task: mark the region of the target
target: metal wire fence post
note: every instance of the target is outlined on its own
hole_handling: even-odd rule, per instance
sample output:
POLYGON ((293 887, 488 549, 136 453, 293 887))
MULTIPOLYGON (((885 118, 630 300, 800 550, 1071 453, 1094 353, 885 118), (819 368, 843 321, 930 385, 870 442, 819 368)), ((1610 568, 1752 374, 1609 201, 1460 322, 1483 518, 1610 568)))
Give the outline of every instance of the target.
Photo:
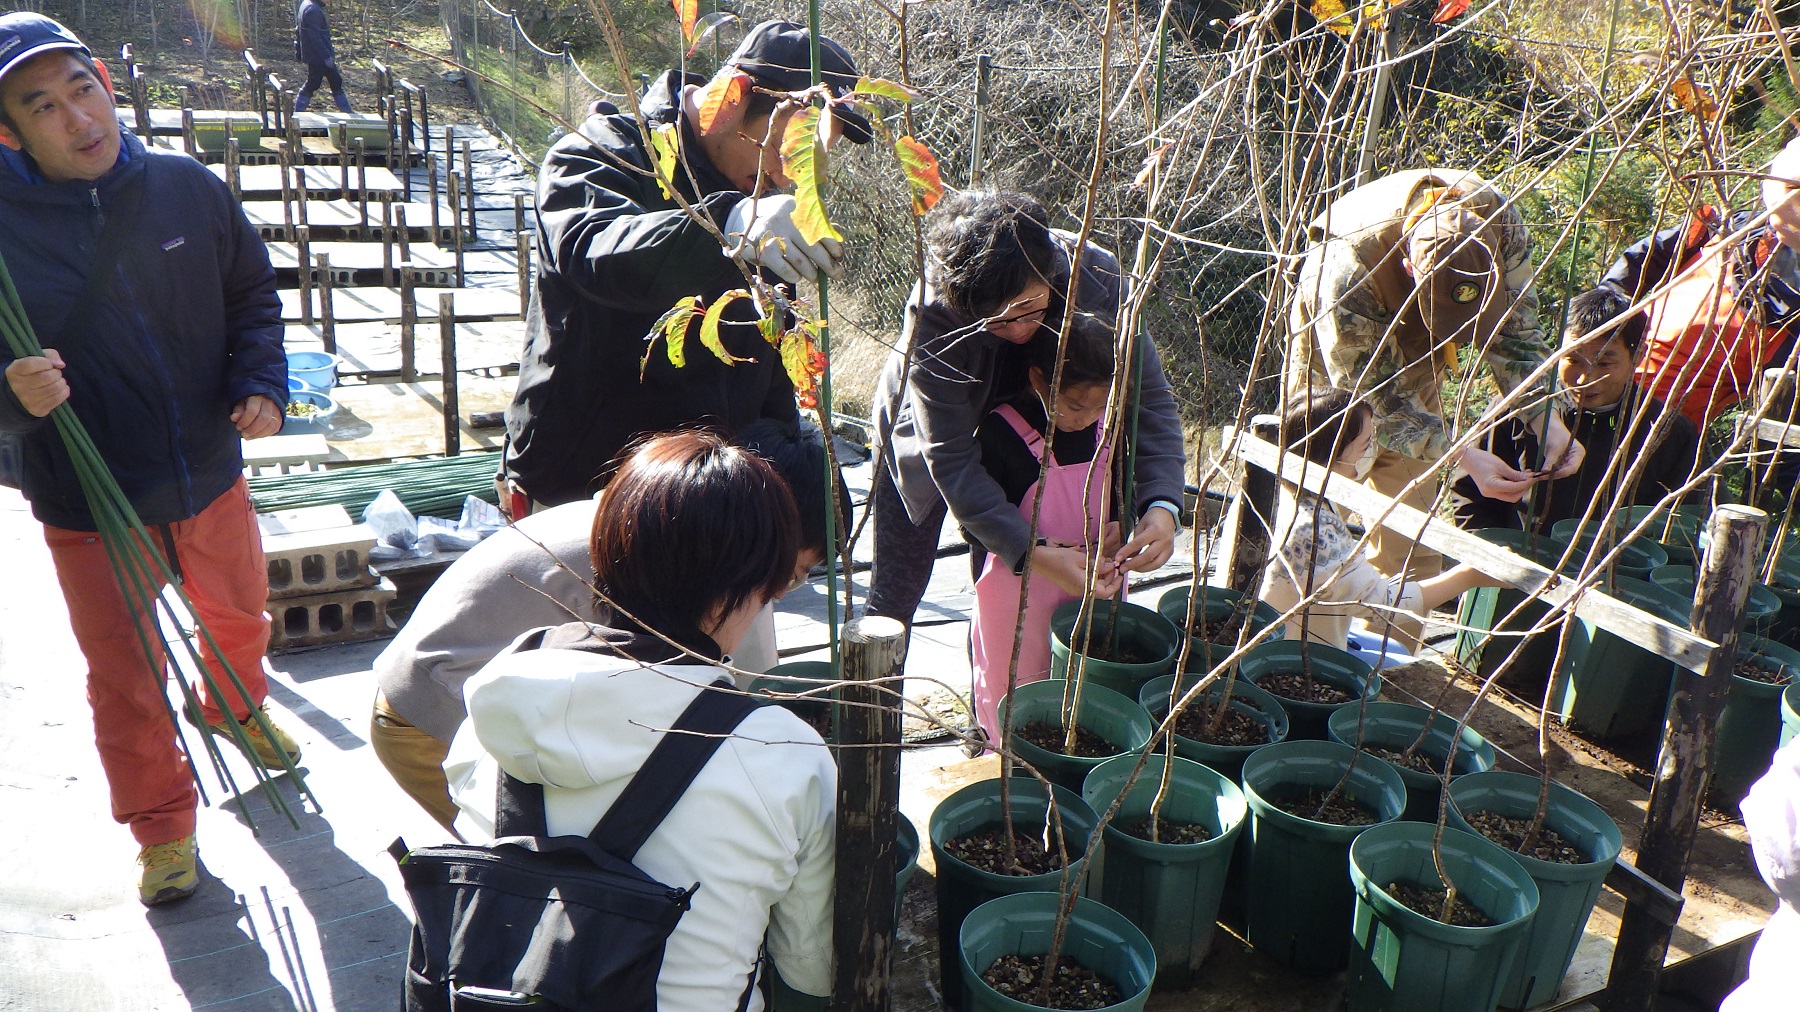
POLYGON ((975 104, 973 109, 970 143, 970 156, 968 182, 972 188, 980 183, 982 175, 984 122, 989 93, 992 64, 991 54, 981 53, 977 57, 975 104))

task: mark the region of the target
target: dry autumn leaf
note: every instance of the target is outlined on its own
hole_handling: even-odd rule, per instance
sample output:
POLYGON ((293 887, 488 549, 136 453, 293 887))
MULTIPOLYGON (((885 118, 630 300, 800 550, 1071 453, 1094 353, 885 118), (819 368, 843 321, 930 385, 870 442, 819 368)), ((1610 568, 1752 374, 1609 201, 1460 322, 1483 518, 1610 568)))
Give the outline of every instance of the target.
POLYGON ((1720 111, 1718 106, 1706 89, 1698 86, 1687 76, 1676 80, 1670 88, 1671 96, 1679 108, 1705 121, 1710 122, 1718 117, 1720 111))
POLYGON ((671 0, 673 7, 678 15, 681 25, 683 40, 690 43, 693 39, 695 23, 698 17, 699 0, 671 0))
POLYGON ((701 135, 710 132, 713 122, 727 104, 741 101, 748 95, 751 81, 747 74, 737 73, 728 78, 723 87, 714 86, 706 88, 704 92, 705 96, 699 105, 696 125, 701 135))
POLYGON ((1471 0, 1440 0, 1438 7, 1431 20, 1432 24, 1445 24, 1466 12, 1471 5, 1471 0))
POLYGON ((817 107, 807 107, 796 112, 790 121, 783 138, 781 154, 784 172, 793 183, 795 206, 793 220, 801 235, 807 242, 817 244, 823 237, 842 242, 844 237, 829 221, 822 200, 822 178, 825 166, 822 141, 823 131, 829 128, 828 112, 817 107))
POLYGON ((725 292, 707 308, 700 325, 699 338, 703 346, 722 362, 728 365, 747 360, 731 354, 726 348, 719 332, 723 313, 730 304, 738 300, 751 298, 750 292, 742 289, 725 292))
POLYGON ((914 215, 921 216, 931 209, 942 196, 944 191, 937 160, 930 150, 922 143, 908 135, 898 139, 895 144, 895 152, 900 162, 912 196, 914 215))

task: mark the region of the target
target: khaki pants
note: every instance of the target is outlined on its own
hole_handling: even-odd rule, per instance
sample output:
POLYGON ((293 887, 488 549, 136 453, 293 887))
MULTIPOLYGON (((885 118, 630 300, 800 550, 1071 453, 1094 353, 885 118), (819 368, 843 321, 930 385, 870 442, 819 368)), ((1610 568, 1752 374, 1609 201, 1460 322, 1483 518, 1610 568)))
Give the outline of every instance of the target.
POLYGON ((371 719, 371 743, 377 757, 401 788, 447 829, 451 829, 459 810, 451 799, 443 766, 450 745, 415 727, 391 710, 383 696, 378 691, 371 719))
MULTIPOLYGON (((1443 556, 1398 533, 1376 524, 1374 516, 1362 518, 1370 530, 1368 557, 1377 570, 1390 577, 1403 574, 1409 582, 1437 575, 1443 569, 1443 556)), ((1434 470, 1436 466, 1381 448, 1364 483, 1373 490, 1401 501, 1427 514, 1431 513, 1437 490, 1436 481, 1426 480, 1404 496, 1400 492, 1416 478, 1434 470)), ((1422 622, 1401 618, 1394 620, 1392 634, 1403 642, 1410 652, 1416 652, 1422 632, 1422 622)), ((1385 623, 1371 622, 1372 631, 1382 634, 1385 623)))

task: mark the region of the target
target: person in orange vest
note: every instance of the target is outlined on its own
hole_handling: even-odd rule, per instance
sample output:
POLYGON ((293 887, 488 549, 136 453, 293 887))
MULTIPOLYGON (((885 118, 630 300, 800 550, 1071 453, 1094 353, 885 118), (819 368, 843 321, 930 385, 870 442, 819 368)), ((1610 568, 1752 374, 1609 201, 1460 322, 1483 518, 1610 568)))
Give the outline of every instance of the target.
POLYGON ((1703 428, 1714 418, 1755 393, 1761 369, 1791 360, 1796 320, 1800 320, 1800 139, 1794 140, 1772 160, 1761 188, 1768 220, 1757 225, 1758 212, 1747 210, 1726 214, 1709 205, 1700 207, 1678 226, 1658 232, 1628 247, 1602 278, 1602 284, 1622 290, 1635 303, 1667 286, 1648 306, 1649 322, 1642 359, 1637 368, 1639 383, 1703 428))

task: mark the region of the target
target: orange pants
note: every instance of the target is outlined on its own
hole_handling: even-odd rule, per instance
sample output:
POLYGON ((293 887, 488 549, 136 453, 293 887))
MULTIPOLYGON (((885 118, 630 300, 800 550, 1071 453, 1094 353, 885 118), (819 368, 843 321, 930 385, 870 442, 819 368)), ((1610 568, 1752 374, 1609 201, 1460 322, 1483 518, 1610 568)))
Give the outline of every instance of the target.
MULTIPOLYGON (((72 629, 89 666, 87 695, 94 714, 96 743, 108 779, 114 820, 129 826, 138 843, 145 846, 179 839, 194 833, 197 794, 188 762, 180 749, 165 705, 167 663, 153 616, 146 616, 145 634, 155 655, 149 665, 99 534, 45 526, 45 535, 69 612, 72 629)), ((204 639, 200 642, 203 664, 230 699, 232 713, 242 721, 267 693, 263 662, 271 626, 266 615, 267 577, 261 540, 243 479, 190 520, 168 525, 182 582, 196 612, 250 697, 240 699, 204 639)), ((219 707, 200 687, 202 714, 210 721, 221 718, 219 707)), ((151 527, 146 550, 162 554, 166 549, 161 527, 151 527)), ((198 732, 186 735, 190 748, 202 748, 198 732)))

